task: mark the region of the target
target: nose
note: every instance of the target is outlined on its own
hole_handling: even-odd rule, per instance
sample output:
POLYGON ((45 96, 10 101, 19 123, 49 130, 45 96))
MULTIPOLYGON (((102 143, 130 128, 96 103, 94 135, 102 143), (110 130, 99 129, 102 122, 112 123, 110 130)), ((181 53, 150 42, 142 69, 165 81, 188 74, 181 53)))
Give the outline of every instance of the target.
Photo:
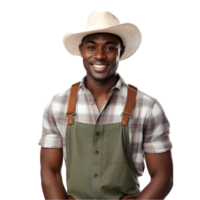
POLYGON ((106 58, 106 54, 103 48, 99 47, 100 48, 97 48, 95 52, 93 57, 98 60, 102 60, 106 58))

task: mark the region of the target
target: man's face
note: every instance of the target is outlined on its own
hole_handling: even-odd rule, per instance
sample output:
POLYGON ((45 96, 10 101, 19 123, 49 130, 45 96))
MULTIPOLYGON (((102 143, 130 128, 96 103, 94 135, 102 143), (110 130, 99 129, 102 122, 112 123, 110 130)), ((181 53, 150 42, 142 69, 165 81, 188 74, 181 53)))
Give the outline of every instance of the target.
POLYGON ((91 34, 86 36, 83 41, 83 42, 84 43, 79 45, 79 49, 83 58, 83 63, 88 75, 92 78, 97 81, 103 81, 107 80, 111 76, 116 73, 118 66, 120 57, 121 57, 124 51, 125 47, 122 47, 121 44, 119 37, 113 34, 107 33, 94 33, 96 34, 91 34))

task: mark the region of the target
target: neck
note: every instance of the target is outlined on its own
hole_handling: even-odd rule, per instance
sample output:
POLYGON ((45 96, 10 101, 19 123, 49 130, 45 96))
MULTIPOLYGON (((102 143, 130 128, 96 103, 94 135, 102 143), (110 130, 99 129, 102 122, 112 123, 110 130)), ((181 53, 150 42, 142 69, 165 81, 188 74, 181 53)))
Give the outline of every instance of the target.
POLYGON ((118 75, 113 74, 108 80, 104 81, 97 81, 86 75, 85 83, 85 87, 92 93, 92 95, 98 98, 104 97, 109 95, 111 91, 111 90, 117 83, 119 79, 118 75))

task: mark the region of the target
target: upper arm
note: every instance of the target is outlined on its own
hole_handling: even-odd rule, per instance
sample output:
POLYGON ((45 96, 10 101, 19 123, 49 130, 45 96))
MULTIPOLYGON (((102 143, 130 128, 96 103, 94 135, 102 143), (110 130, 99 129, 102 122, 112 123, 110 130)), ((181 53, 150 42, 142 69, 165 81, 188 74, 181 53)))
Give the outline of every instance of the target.
POLYGON ((62 148, 58 149, 59 148, 45 148, 41 147, 40 159, 41 167, 42 170, 50 170, 54 173, 60 173, 62 165, 63 157, 63 153, 62 148))
POLYGON ((172 144, 169 137, 170 129, 170 125, 168 120, 162 107, 156 99, 152 108, 149 115, 147 118, 147 122, 144 131, 144 140, 143 147, 145 154, 146 162, 149 173, 152 178, 156 173, 161 172, 165 174, 170 175, 172 179, 173 177, 173 172, 172 159, 171 152, 172 144))
POLYGON ((166 175, 171 177, 172 180, 173 178, 173 164, 172 157, 170 149, 169 151, 163 153, 159 153, 155 154, 147 153, 145 151, 145 157, 148 170, 151 177, 152 178, 157 173, 161 173, 166 174, 166 175))

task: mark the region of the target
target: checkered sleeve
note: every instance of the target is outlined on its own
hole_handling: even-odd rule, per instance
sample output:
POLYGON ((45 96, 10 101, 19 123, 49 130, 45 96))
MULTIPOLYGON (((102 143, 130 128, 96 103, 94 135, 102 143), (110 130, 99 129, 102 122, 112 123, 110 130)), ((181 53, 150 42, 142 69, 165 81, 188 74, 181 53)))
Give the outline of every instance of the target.
POLYGON ((43 117, 42 130, 42 134, 41 138, 39 142, 39 145, 41 145, 41 147, 50 148, 62 148, 62 138, 60 133, 57 127, 55 119, 53 114, 52 107, 52 100, 46 107, 44 111, 43 117))
POLYGON ((162 107, 158 101, 156 99, 152 107, 146 120, 146 122, 144 130, 144 137, 143 148, 145 152, 150 153, 160 153, 165 152, 171 149, 172 148, 172 144, 169 137, 170 129, 170 125, 168 120, 162 107))

